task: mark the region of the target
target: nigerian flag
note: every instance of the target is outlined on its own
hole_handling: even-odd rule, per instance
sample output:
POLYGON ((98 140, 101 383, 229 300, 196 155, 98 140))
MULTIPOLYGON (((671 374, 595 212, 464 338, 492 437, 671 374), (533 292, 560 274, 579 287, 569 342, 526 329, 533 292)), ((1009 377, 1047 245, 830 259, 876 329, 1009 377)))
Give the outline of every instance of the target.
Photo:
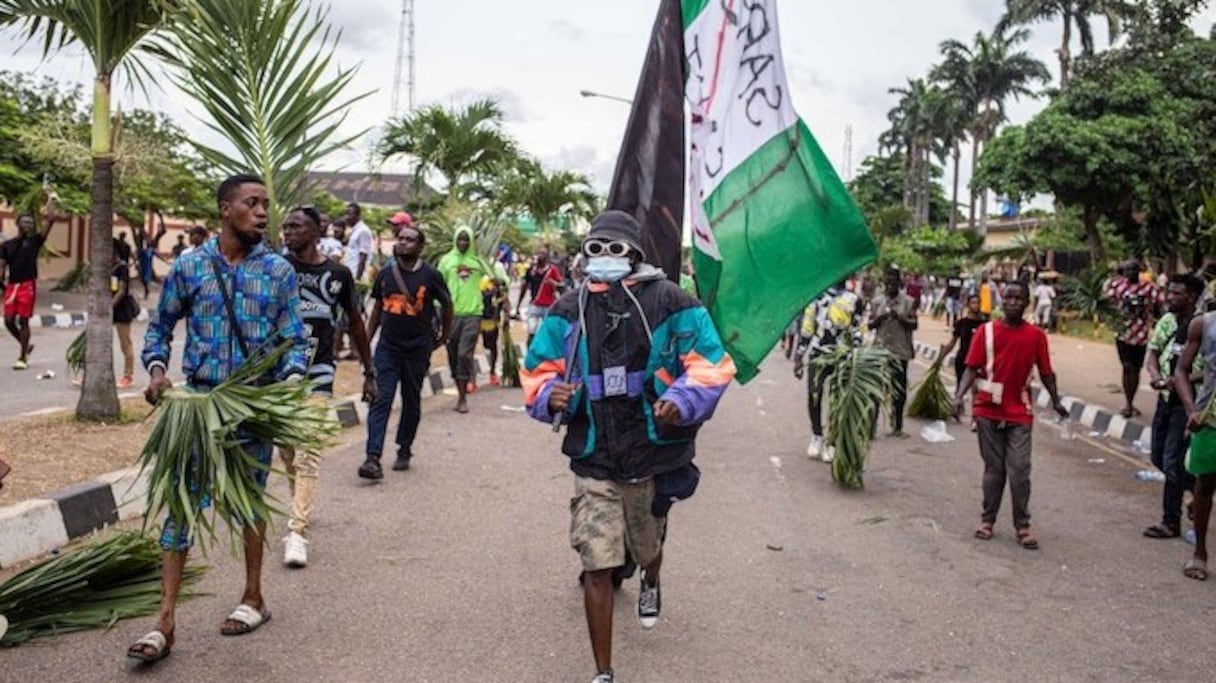
POLYGON ((876 260, 876 247, 864 219, 804 122, 793 109, 780 46, 776 0, 681 0, 686 100, 691 109, 690 216, 698 290, 738 367, 740 382, 749 381, 793 318, 828 286, 876 260))

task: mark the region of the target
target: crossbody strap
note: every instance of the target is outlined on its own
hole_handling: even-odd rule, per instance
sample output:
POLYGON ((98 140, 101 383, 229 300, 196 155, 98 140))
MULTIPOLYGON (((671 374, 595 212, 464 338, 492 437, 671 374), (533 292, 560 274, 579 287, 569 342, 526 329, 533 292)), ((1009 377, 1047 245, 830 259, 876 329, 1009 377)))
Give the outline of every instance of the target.
POLYGON ((986 378, 991 382, 993 378, 994 362, 994 338, 995 322, 991 321, 985 324, 985 353, 986 359, 985 366, 986 378))
POLYGON ((390 268, 390 270, 397 286, 403 296, 412 296, 408 291, 399 267, 398 262, 394 259, 390 268))
POLYGON ((211 268, 216 278, 217 284, 222 296, 229 321, 233 334, 236 338, 245 359, 248 360, 250 356, 247 343, 244 337, 242 329, 236 317, 233 303, 222 275, 214 259, 210 259, 211 268))

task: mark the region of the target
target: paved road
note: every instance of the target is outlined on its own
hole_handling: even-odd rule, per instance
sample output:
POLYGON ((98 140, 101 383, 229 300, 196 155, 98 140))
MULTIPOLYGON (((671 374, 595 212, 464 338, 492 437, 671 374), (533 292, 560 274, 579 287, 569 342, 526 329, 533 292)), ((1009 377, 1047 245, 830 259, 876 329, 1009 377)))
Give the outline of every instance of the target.
MULTIPOLYGON (((881 440, 874 451, 864 492, 841 492, 831 484, 828 468, 802 456, 807 434, 803 389, 782 361, 772 361, 765 375, 747 387, 733 387, 701 441, 702 488, 693 500, 675 506, 664 572, 664 613, 656 630, 643 632, 632 615, 636 582, 623 588, 617 608, 616 668, 622 681, 1009 680, 1210 680, 1212 586, 1184 579, 1179 569, 1189 550, 1182 542, 1143 540, 1139 530, 1156 519, 1158 488, 1132 479, 1132 466, 1111 453, 1061 436, 1049 425, 1036 429, 1035 518, 1043 549, 1035 554, 1016 547, 1004 510, 995 541, 981 542, 970 537, 978 517, 980 464, 969 434, 952 426, 960 441, 947 445, 881 440)), ((151 618, 122 622, 109 631, 71 635, 49 646, 0 652, 0 681, 66 680, 459 681, 498 679, 545 682, 589 680, 592 667, 576 579, 577 557, 566 545, 569 476, 550 431, 500 407, 518 402, 517 393, 485 390, 473 396, 470 416, 455 415, 444 397, 429 401, 412 472, 387 474, 383 484, 366 485, 354 476, 361 455, 358 434, 326 460, 310 568, 296 572, 270 566, 265 590, 275 619, 254 635, 231 640, 218 635, 219 623, 238 598, 239 561, 218 553, 202 588, 212 594, 182 608, 176 652, 149 675, 132 675, 122 655, 126 646, 153 625, 151 618)))
MULTIPOLYGON (((66 349, 84 328, 79 326, 72 328, 39 328, 32 330, 32 341, 35 347, 28 370, 16 371, 11 368, 11 361, 16 355, 16 344, 6 332, 0 344, 0 379, 0 421, 14 419, 30 412, 66 407, 74 409, 79 397, 79 388, 72 385, 65 359, 66 349), (48 371, 54 372, 54 378, 38 379, 48 371)), ((145 323, 135 322, 132 327, 132 335, 137 356, 136 363, 135 386, 119 393, 139 394, 147 384, 147 375, 140 366, 138 355, 142 349, 145 323)), ((122 377, 122 358, 116 336, 114 337, 115 378, 122 377)), ((175 342, 175 352, 172 365, 175 371, 180 370, 180 354, 183 343, 180 339, 175 342)))

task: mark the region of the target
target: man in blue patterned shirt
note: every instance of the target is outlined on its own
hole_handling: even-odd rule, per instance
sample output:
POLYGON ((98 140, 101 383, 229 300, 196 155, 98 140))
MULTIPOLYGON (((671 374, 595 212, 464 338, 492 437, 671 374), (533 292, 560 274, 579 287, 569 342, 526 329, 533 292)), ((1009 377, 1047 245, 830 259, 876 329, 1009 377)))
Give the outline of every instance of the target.
MULTIPOLYGON (((294 267, 263 244, 268 218, 269 199, 262 179, 240 174, 224 181, 217 191, 222 233, 176 261, 166 279, 157 312, 149 322, 142 359, 152 378, 145 397, 154 404, 171 384, 166 374, 176 322, 185 318, 187 336, 182 369, 190 386, 203 390, 220 384, 249 357, 289 339, 293 344, 274 370, 276 380, 303 376, 308 365, 310 347, 298 314, 299 298, 294 267)), ((192 540, 176 520, 166 519, 161 538, 163 557, 162 603, 157 628, 128 649, 129 656, 149 663, 168 655, 174 641, 175 608, 186 559, 192 540)), ((264 519, 244 528, 246 583, 239 607, 231 613, 220 630, 224 635, 241 635, 255 630, 270 617, 261 593, 261 573, 266 525, 264 519)), ((246 438, 244 446, 250 456, 266 466, 270 465, 273 443, 246 438)), ((264 488, 267 471, 260 468, 254 475, 264 488)))

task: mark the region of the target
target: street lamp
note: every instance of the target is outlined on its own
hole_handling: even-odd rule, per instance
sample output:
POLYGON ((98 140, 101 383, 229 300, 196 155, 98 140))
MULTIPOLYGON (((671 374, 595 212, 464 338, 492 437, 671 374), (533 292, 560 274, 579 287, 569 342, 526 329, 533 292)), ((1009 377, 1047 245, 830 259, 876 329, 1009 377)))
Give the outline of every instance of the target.
POLYGON ((617 96, 609 95, 596 92, 584 89, 585 90, 580 90, 580 95, 585 98, 599 98, 612 100, 627 104, 632 105, 633 101, 629 99, 617 96))

